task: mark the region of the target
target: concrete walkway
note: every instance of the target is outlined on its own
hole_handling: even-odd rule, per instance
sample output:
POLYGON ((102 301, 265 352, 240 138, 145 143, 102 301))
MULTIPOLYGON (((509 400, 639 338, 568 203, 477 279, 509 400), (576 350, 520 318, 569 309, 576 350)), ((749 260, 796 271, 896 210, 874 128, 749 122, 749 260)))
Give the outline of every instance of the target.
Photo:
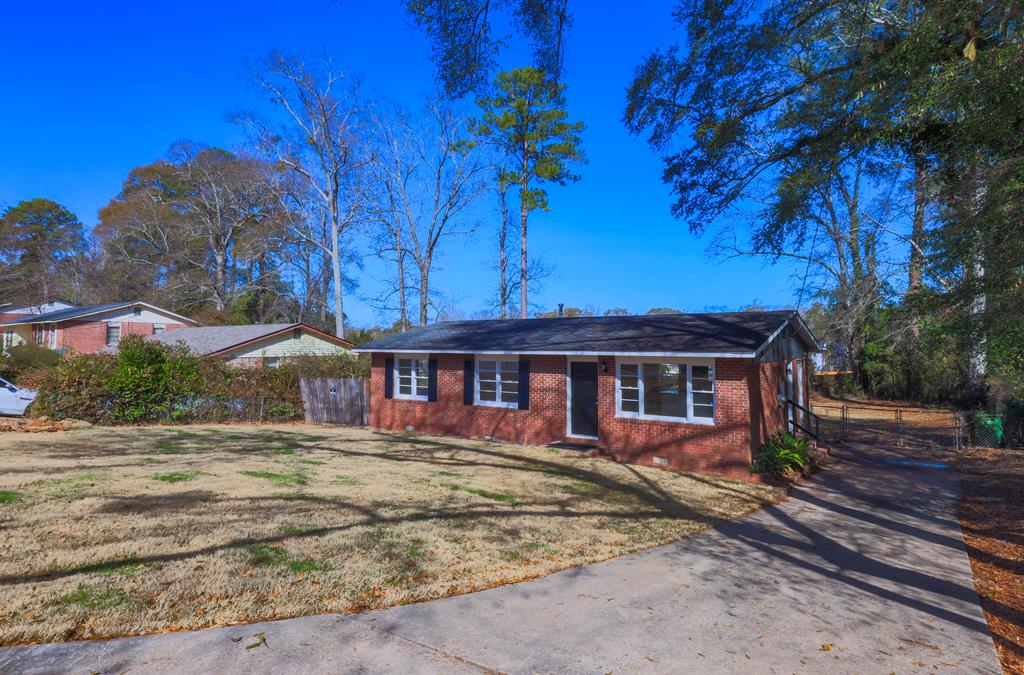
POLYGON ((952 470, 918 463, 943 459, 848 445, 838 453, 835 466, 783 503, 726 526, 677 543, 533 581, 447 599, 350 616, 327 615, 245 626, 117 640, 0 649, 0 672, 360 672, 650 672, 865 673, 914 672, 1000 673, 1000 669, 975 591, 955 510, 960 486, 952 470), (265 645, 246 649, 263 637, 265 645))

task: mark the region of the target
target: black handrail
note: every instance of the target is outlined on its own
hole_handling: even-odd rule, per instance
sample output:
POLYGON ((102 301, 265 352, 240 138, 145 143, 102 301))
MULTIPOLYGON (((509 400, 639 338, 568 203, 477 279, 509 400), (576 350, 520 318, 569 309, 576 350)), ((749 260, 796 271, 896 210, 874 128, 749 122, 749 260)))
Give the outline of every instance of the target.
POLYGON ((812 423, 814 430, 813 432, 797 422, 795 418, 787 421, 794 427, 811 436, 814 440, 818 440, 820 432, 820 417, 811 410, 791 399, 787 399, 786 403, 801 411, 805 412, 812 423))

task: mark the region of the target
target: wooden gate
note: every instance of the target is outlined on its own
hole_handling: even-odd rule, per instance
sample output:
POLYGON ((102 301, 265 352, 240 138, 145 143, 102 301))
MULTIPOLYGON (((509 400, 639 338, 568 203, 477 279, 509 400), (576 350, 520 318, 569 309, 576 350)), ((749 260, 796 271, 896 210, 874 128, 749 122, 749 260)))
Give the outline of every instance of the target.
POLYGON ((312 424, 368 425, 369 420, 369 380, 354 378, 339 379, 331 378, 302 378, 299 383, 304 406, 305 422, 312 424))

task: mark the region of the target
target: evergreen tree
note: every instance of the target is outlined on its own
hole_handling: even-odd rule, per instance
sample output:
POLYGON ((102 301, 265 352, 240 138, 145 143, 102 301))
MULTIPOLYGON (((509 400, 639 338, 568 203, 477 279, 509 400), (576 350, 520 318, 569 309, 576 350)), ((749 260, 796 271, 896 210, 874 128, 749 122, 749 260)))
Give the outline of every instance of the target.
POLYGON ((527 228, 529 214, 536 209, 548 210, 547 192, 540 186, 547 183, 563 185, 578 181, 579 177, 570 170, 571 165, 586 162, 581 146, 582 123, 568 121, 564 96, 565 86, 558 83, 536 68, 528 67, 500 73, 494 83, 494 93, 477 101, 483 113, 480 119, 474 122, 473 128, 478 138, 495 148, 507 158, 503 179, 518 186, 521 246, 520 257, 520 311, 522 319, 528 316, 528 283, 527 228))

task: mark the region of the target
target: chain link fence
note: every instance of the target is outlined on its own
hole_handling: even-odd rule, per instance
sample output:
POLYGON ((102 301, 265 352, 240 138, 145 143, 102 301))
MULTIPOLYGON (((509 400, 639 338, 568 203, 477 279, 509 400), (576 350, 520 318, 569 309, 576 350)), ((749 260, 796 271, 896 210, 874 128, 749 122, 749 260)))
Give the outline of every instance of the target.
POLYGON ((969 412, 934 410, 918 408, 823 403, 814 405, 814 413, 820 417, 820 437, 827 442, 856 441, 911 448, 1007 447, 1024 449, 1024 415, 997 414, 980 411, 969 412))
POLYGON ((814 404, 814 411, 821 420, 821 437, 828 442, 856 441, 901 447, 920 448, 933 448, 954 447, 957 443, 957 412, 900 407, 838 404, 814 404))

